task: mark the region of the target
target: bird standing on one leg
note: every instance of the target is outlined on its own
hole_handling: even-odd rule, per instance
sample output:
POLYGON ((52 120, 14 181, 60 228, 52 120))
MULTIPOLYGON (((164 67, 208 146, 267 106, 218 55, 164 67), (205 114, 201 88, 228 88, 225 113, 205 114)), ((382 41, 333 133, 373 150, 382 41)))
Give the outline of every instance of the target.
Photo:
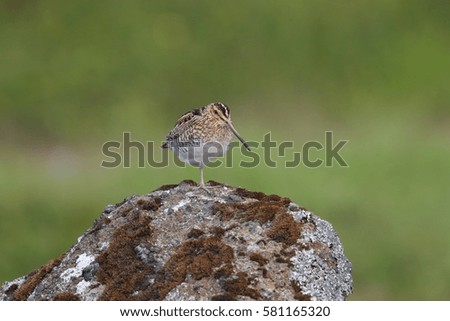
POLYGON ((200 168, 200 186, 204 189, 203 168, 214 158, 223 156, 227 151, 230 143, 234 134, 250 152, 249 146, 232 125, 229 108, 223 103, 217 102, 191 111, 181 116, 176 123, 174 127, 166 137, 166 141, 162 144, 161 148, 170 148, 178 157, 182 161, 200 168))

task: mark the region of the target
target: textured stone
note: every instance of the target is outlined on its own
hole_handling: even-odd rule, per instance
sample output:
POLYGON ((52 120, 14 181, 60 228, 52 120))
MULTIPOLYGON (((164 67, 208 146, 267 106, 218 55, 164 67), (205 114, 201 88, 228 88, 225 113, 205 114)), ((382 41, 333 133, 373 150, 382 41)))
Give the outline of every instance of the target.
POLYGON ((0 287, 0 300, 344 300, 352 291, 351 264, 344 255, 338 236, 330 224, 292 202, 287 198, 227 186, 212 182, 209 193, 199 188, 192 181, 185 181, 177 185, 168 185, 146 195, 132 195, 119 204, 107 206, 102 214, 69 251, 28 275, 6 283, 0 287))

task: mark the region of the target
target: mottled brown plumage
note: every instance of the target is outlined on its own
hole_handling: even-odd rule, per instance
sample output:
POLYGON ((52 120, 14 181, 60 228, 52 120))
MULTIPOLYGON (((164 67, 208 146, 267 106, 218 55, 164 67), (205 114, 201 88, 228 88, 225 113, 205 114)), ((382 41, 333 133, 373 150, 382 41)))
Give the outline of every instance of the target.
POLYGON ((162 144, 162 148, 169 148, 183 161, 192 165, 200 168, 201 178, 201 186, 204 186, 203 173, 204 166, 211 162, 214 158, 223 156, 227 150, 234 134, 244 145, 249 150, 249 146, 234 128, 231 121, 229 108, 222 103, 217 102, 191 111, 182 115, 178 120, 173 128, 166 137, 166 141, 162 144))

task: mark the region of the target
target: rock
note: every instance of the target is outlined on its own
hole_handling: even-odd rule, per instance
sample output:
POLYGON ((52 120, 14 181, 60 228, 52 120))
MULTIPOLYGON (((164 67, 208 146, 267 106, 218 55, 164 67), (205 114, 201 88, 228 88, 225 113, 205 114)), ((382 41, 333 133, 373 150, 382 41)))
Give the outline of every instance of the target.
POLYGON ((213 183, 208 193, 190 181, 185 181, 177 185, 168 185, 144 196, 134 195, 115 205, 108 205, 102 214, 69 251, 30 274, 4 284, 0 288, 0 300, 344 300, 352 291, 351 264, 344 255, 338 236, 330 224, 286 198, 213 183))

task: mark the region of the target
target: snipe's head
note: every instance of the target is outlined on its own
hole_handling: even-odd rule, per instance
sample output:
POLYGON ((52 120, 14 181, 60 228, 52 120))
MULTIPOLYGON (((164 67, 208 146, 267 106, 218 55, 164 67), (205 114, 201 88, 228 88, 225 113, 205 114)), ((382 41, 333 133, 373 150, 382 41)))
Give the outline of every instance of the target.
POLYGON ((205 111, 211 115, 214 119, 222 121, 226 123, 230 122, 231 121, 231 117, 229 108, 224 104, 219 102, 215 102, 217 103, 212 103, 206 106, 205 111))
POLYGON ((246 148, 250 151, 250 148, 248 144, 236 130, 233 125, 231 119, 231 114, 229 108, 224 104, 220 102, 215 102, 217 103, 212 103, 206 106, 205 111, 205 112, 210 114, 213 118, 214 119, 221 122, 224 122, 235 136, 239 139, 246 148))

